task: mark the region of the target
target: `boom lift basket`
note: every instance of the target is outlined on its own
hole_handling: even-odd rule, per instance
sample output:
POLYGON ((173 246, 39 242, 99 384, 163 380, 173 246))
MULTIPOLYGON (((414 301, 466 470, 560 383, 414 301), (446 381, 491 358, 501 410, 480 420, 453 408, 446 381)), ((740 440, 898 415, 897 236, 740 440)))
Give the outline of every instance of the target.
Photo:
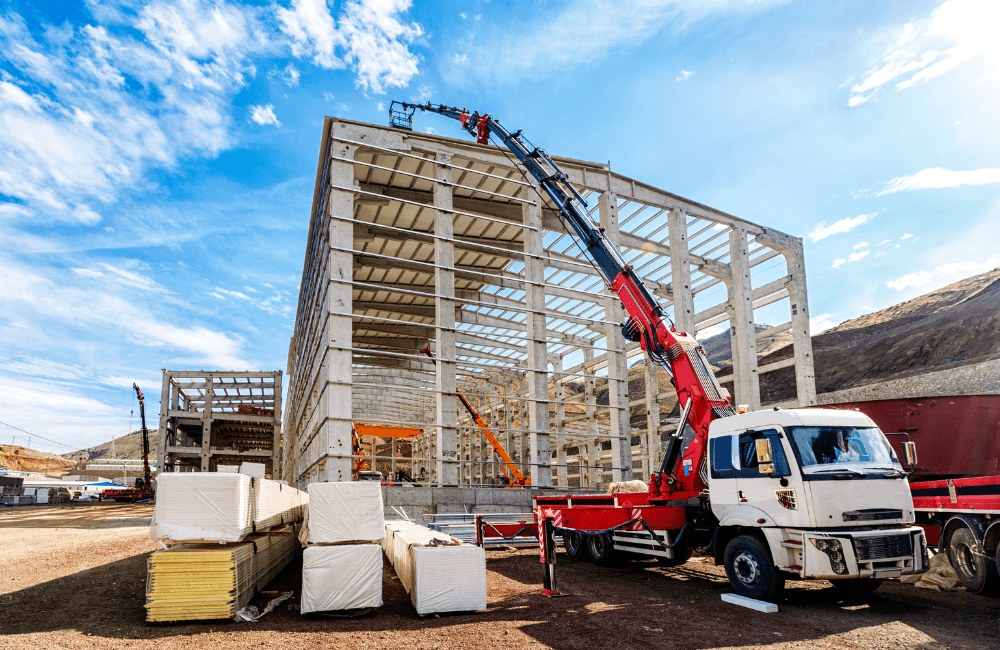
POLYGON ((413 115, 416 109, 411 107, 407 113, 406 107, 401 102, 393 101, 390 106, 391 127, 412 131, 412 121, 413 115), (394 109, 396 104, 401 104, 401 109, 394 109))

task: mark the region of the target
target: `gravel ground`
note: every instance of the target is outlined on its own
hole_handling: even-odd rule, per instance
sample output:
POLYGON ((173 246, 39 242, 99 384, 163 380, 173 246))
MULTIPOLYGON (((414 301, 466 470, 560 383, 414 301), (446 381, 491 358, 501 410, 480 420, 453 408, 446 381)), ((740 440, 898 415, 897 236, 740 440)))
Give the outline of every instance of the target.
MULTIPOLYGON (((1000 600, 963 593, 937 593, 889 582, 872 596, 850 603, 824 581, 792 582, 778 614, 765 615, 721 602, 720 594, 730 591, 721 569, 696 558, 682 567, 668 570, 654 563, 634 562, 612 570, 570 562, 560 553, 556 570, 560 589, 572 595, 552 600, 540 595, 541 571, 536 551, 488 551, 489 608, 486 612, 418 618, 391 567, 385 564, 384 606, 369 616, 351 619, 301 616, 283 604, 258 623, 213 622, 149 626, 144 621, 145 560, 155 546, 147 537, 149 506, 95 504, 0 509, 0 648, 255 648, 344 648, 435 649, 472 647, 585 649, 645 647, 687 649, 727 647, 917 649, 971 648, 989 650, 1000 649, 1000 600)), ((299 591, 301 561, 297 558, 267 589, 299 591)))

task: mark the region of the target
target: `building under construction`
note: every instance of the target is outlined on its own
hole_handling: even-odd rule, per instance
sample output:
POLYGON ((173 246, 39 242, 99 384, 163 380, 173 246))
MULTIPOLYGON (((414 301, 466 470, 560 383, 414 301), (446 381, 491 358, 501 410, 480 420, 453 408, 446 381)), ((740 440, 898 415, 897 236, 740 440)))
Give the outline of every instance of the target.
MULTIPOLYGON (((398 458, 399 447, 372 443, 367 452, 380 470, 390 459, 420 482, 433 485, 493 485, 503 473, 485 437, 458 402, 459 392, 469 399, 534 486, 596 487, 612 481, 647 477, 661 455, 661 438, 676 428, 676 399, 666 371, 646 361, 637 343, 627 343, 621 332, 623 313, 617 297, 609 293, 531 177, 498 147, 327 117, 324 124, 295 328, 288 355, 289 388, 284 416, 285 456, 282 478, 300 486, 316 481, 349 481, 357 451, 351 447, 354 423, 421 429, 398 458)), ((733 403, 760 409, 759 375, 793 366, 797 406, 816 403, 802 240, 711 208, 611 171, 608 165, 554 157, 586 202, 588 211, 666 309, 678 329, 696 334, 730 329, 733 369, 719 380, 733 392, 733 403), (785 361, 759 366, 757 340, 790 331, 795 354, 785 361), (773 327, 760 331, 754 311, 767 307, 773 327)))

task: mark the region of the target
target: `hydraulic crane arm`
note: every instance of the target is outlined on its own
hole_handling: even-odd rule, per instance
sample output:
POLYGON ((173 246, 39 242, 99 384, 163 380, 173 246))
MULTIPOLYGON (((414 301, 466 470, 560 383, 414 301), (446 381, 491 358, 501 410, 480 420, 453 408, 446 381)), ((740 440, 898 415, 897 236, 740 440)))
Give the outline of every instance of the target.
POLYGON ((142 488, 147 490, 152 488, 151 476, 151 472, 148 460, 149 452, 149 438, 146 424, 144 408, 144 397, 138 386, 134 382, 133 387, 137 395, 140 407, 141 426, 143 446, 144 478, 143 477, 144 484, 142 488))
MULTIPOLYGON (((506 451, 504 447, 488 427, 486 423, 463 394, 458 391, 457 395, 477 426, 481 429, 495 451, 502 461, 501 468, 508 483, 517 486, 531 486, 530 478, 526 478, 506 451)), ((433 359, 434 357, 429 345, 420 351, 433 359)))
MULTIPOLYGON (((675 454, 663 471, 664 476, 651 477, 651 492, 658 492, 661 478, 679 490, 699 491, 705 487, 697 472, 705 455, 708 427, 713 419, 735 414, 729 398, 716 379, 703 350, 691 333, 678 332, 667 320, 662 308, 631 266, 625 262, 617 249, 579 206, 588 204, 570 183, 567 176, 544 150, 530 145, 520 132, 510 133, 491 115, 441 105, 393 102, 412 112, 418 109, 443 115, 459 121, 463 129, 475 136, 479 144, 488 144, 491 134, 497 136, 535 179, 541 192, 548 196, 569 231, 575 234, 583 251, 609 287, 619 298, 629 316, 621 328, 626 339, 638 342, 653 362, 665 368, 670 374, 682 405, 689 402, 687 424, 695 431, 679 454, 684 470, 675 477, 671 476, 675 454)), ((677 437, 678 443, 684 433, 682 424, 677 437)))

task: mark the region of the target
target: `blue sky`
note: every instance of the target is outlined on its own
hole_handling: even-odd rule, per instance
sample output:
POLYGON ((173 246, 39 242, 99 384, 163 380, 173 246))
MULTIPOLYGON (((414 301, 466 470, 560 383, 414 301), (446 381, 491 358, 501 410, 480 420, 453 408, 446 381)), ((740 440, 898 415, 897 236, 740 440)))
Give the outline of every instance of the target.
MULTIPOLYGON (((383 124, 391 99, 429 100, 489 111, 555 154, 604 162, 625 174, 761 224, 804 237, 815 331, 1000 265, 1000 128, 1000 38, 1000 5, 990 0, 820 2, 764 0, 481 1, 285 0, 240 4, 218 0, 0 2, 0 421, 62 444, 33 440, 31 446, 59 452, 100 443, 130 430, 133 380, 150 395, 150 422, 156 423, 161 369, 284 369, 293 322, 323 115, 383 124)), ((423 113, 415 128, 459 137, 455 123, 423 113)), ((0 425, 0 442, 27 443, 27 434, 0 425)))

